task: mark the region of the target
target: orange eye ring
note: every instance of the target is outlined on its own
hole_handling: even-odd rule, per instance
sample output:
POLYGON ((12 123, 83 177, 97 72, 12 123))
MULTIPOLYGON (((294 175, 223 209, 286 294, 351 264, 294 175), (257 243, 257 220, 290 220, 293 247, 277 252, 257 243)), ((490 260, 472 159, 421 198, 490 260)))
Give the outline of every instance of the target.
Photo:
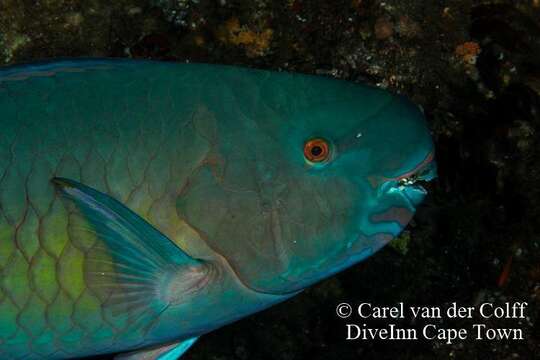
POLYGON ((329 157, 330 153, 330 149, 329 144, 326 140, 320 138, 316 138, 308 141, 304 144, 304 155, 307 160, 314 163, 318 163, 326 161, 329 157))

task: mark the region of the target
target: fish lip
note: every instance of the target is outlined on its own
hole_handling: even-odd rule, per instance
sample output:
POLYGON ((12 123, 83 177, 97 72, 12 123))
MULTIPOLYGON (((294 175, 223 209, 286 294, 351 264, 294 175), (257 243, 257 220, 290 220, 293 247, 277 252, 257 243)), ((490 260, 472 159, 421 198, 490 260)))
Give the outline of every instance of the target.
POLYGON ((398 185, 393 189, 396 189, 399 194, 405 202, 407 206, 410 210, 414 212, 416 209, 416 207, 411 197, 407 195, 407 189, 409 186, 402 185, 398 185))
POLYGON ((432 160, 420 169, 414 174, 409 178, 400 178, 397 186, 404 197, 413 205, 412 208, 414 209, 423 199, 429 192, 420 184, 429 182, 437 177, 437 166, 436 162, 432 160))
POLYGON ((413 185, 409 185, 408 187, 423 194, 423 195, 427 195, 428 193, 428 192, 422 185, 418 184, 411 184, 413 185))
POLYGON ((436 178, 437 176, 437 162, 434 160, 432 160, 421 169, 417 172, 417 180, 415 181, 421 181, 428 182, 436 178))
POLYGON ((407 173, 395 178, 386 178, 387 181, 384 182, 379 186, 377 195, 380 197, 394 194, 394 196, 399 196, 403 202, 402 206, 406 207, 413 213, 415 213, 417 208, 424 200, 428 193, 428 191, 421 185, 430 181, 437 177, 437 166, 431 154, 427 158, 431 160, 422 166, 413 173, 407 173))
POLYGON ((401 193, 403 197, 408 203, 412 210, 416 210, 416 207, 421 203, 423 199, 428 193, 426 189, 422 186, 418 184, 410 184, 412 185, 407 185, 402 189, 401 193), (414 199, 420 196, 420 200, 414 199))
POLYGON ((390 193, 398 193, 401 198, 402 198, 406 205, 411 211, 415 212, 417 207, 423 200, 428 193, 428 192, 422 185, 417 182, 419 179, 415 181, 408 183, 404 183, 397 181, 391 181, 386 183, 380 190, 380 194, 383 193, 389 194, 390 193))

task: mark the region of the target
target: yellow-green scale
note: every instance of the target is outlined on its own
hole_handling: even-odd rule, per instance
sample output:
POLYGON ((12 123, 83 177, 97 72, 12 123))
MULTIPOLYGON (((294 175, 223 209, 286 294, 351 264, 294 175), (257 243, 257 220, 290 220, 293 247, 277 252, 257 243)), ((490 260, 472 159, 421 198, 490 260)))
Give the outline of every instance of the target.
MULTIPOLYGON (((91 64, 81 72, 59 71, 52 75, 30 76, 26 79, 5 80, 0 83, 0 106, 2 113, 0 140, 0 291, 0 358, 3 351, 39 358, 55 353, 69 355, 70 348, 80 353, 86 346, 88 353, 119 350, 114 347, 117 336, 130 336, 133 344, 144 340, 144 334, 134 331, 126 332, 127 321, 114 316, 102 306, 107 294, 89 287, 85 281, 85 258, 94 253, 93 246, 104 246, 95 234, 81 229, 90 229, 91 225, 57 194, 50 180, 55 177, 69 178, 115 197, 173 239, 178 239, 183 225, 175 215, 173 194, 181 187, 187 175, 204 157, 210 147, 208 141, 197 135, 192 121, 196 108, 196 85, 182 103, 176 102, 174 106, 185 106, 186 118, 171 119, 161 110, 171 107, 171 88, 163 85, 172 83, 170 78, 157 67, 134 78, 130 66, 116 68, 111 65, 91 64), (190 146, 187 155, 184 146, 190 146), (187 166, 183 172, 178 166, 187 166)), ((110 259, 103 259, 104 266, 110 266, 110 259)))

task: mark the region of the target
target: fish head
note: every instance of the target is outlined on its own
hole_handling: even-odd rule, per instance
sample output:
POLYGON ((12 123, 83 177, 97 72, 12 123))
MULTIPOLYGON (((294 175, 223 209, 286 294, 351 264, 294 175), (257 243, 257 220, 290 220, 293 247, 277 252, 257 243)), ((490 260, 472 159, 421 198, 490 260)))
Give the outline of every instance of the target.
MULTIPOLYGON (((210 247, 226 259, 241 282, 255 291, 274 294, 289 294, 299 291, 368 257, 398 235, 411 219, 427 192, 418 184, 418 180, 429 180, 435 176, 434 145, 420 109, 405 99, 375 88, 335 81, 321 82, 306 87, 296 99, 277 97, 279 93, 275 88, 266 94, 265 103, 262 107, 258 97, 251 102, 236 102, 242 115, 224 117, 216 144, 222 170, 201 169, 178 201, 179 214, 206 239, 210 247), (324 97, 306 95, 314 90, 334 96, 324 97)), ((219 116, 218 109, 211 110, 219 116)))

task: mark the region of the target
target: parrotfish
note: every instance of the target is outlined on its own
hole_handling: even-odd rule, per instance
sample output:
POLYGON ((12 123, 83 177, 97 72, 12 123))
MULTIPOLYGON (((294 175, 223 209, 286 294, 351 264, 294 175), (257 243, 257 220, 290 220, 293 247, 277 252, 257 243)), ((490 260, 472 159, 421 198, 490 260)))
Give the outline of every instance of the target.
POLYGON ((403 97, 371 86, 323 77, 205 64, 184 64, 106 59, 62 61, 0 68, 0 359, 61 359, 120 352, 119 359, 175 359, 181 356, 201 335, 294 296, 307 287, 369 257, 402 231, 427 193, 417 182, 435 177, 434 146, 421 110, 403 97))

